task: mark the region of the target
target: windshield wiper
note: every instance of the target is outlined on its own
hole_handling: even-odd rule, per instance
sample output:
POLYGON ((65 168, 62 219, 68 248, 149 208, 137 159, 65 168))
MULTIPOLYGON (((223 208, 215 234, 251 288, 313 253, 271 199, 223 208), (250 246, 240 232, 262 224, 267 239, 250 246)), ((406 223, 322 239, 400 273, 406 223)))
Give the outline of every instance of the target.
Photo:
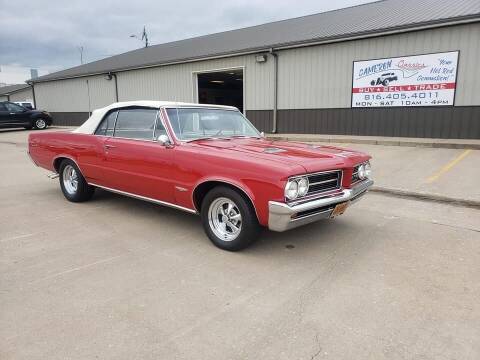
POLYGON ((212 140, 219 139, 214 137, 208 136, 204 137, 197 138, 186 140, 186 142, 190 142, 202 140, 212 140))
POLYGON ((220 137, 208 136, 204 136, 206 137, 202 137, 193 139, 186 140, 186 142, 190 142, 202 140, 229 140, 232 138, 228 137, 220 137))
POLYGON ((193 139, 185 140, 186 142, 190 142, 202 140, 230 140, 234 138, 253 138, 258 139, 262 138, 257 136, 237 135, 232 135, 234 136, 223 137, 207 136, 193 139))
POLYGON ((260 139, 260 137, 259 136, 255 136, 241 135, 233 135, 235 136, 231 136, 231 138, 251 138, 260 139))

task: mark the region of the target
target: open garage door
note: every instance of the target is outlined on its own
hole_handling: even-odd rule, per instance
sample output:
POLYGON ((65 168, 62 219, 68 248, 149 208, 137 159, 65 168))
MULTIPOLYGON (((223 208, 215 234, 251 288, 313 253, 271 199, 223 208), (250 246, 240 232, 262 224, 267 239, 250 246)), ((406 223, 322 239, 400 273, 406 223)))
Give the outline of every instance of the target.
POLYGON ((231 70, 217 71, 211 72, 197 73, 198 102, 202 104, 207 104, 228 105, 237 107, 242 113, 244 110, 244 80, 243 69, 233 69, 231 70))

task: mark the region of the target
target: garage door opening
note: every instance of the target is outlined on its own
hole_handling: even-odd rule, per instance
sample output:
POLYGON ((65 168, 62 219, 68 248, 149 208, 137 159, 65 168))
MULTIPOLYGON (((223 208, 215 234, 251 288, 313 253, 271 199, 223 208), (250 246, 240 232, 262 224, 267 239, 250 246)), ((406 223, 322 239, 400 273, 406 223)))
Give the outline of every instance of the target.
POLYGON ((237 107, 243 113, 244 101, 243 97, 244 93, 243 84, 243 69, 233 69, 229 70, 203 73, 198 73, 197 76, 198 102, 202 104, 207 104, 228 105, 237 107))

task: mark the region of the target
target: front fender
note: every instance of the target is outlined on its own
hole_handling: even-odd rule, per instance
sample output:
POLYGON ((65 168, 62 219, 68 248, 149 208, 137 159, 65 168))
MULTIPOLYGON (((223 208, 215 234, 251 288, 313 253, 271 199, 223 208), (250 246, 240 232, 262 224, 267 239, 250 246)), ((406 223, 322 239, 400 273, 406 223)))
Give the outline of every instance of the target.
POLYGON ((254 180, 242 180, 219 176, 206 176, 199 179, 195 184, 192 189, 191 195, 192 199, 192 204, 195 205, 193 197, 196 189, 201 185, 210 182, 218 182, 227 184, 236 188, 247 196, 250 200, 255 210, 259 223, 264 226, 268 226, 268 201, 277 197, 274 190, 274 184, 264 183, 254 180))

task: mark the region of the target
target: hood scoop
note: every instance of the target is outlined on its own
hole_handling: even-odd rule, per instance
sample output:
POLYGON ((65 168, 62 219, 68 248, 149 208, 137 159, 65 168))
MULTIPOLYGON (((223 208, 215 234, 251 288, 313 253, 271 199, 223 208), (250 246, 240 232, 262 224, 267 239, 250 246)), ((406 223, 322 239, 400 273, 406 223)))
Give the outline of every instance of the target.
POLYGON ((269 147, 265 148, 263 152, 266 153, 272 154, 284 152, 287 150, 283 149, 274 147, 269 147))

